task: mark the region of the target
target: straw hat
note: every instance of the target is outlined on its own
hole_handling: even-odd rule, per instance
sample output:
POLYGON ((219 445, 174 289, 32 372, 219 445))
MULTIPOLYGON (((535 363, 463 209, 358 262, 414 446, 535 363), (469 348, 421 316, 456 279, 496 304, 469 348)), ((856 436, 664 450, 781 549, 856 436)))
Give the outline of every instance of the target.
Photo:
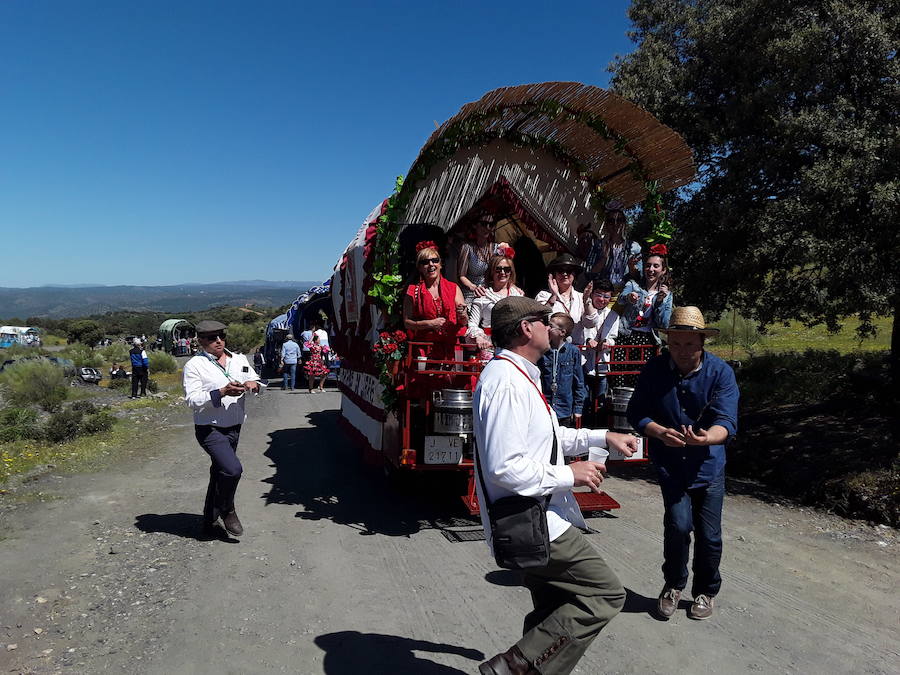
POLYGON ((686 332, 697 333, 708 336, 717 335, 720 329, 714 328, 707 328, 701 311, 695 306, 676 307, 671 315, 668 327, 659 329, 661 332, 686 332))

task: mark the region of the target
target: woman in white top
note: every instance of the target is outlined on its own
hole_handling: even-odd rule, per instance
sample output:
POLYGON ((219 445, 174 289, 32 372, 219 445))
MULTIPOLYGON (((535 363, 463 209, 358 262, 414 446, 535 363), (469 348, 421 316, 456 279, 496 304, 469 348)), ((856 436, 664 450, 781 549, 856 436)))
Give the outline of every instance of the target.
POLYGON ((474 299, 469 309, 469 316, 468 327, 466 335, 470 340, 474 340, 480 351, 479 359, 487 360, 493 356, 492 342, 483 329, 491 327, 491 314, 493 306, 504 297, 517 296, 523 296, 524 292, 515 285, 516 275, 514 263, 515 252, 511 247, 505 246, 499 250, 499 253, 491 257, 486 274, 486 285, 483 295, 474 299))
POLYGON ((552 313, 562 312, 568 314, 576 324, 571 337, 574 344, 583 344, 583 329, 584 299, 583 294, 574 288, 574 281, 583 268, 571 254, 565 253, 555 258, 547 267, 548 275, 548 290, 541 291, 535 296, 536 301, 550 307, 552 313))

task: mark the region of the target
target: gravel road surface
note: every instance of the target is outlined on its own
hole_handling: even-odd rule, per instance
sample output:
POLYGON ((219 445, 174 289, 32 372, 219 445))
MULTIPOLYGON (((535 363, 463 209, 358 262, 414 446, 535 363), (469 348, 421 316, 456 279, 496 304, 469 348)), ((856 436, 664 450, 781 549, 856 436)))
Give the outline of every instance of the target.
MULTIPOLYGON (((246 531, 239 541, 201 541, 196 538, 209 463, 195 441, 188 409, 170 416, 170 426, 147 423, 144 433, 158 450, 122 461, 98 473, 40 478, 24 487, 45 499, 2 505, 0 528, 0 673, 298 673, 422 675, 477 672, 477 663, 514 643, 530 602, 515 573, 496 569, 483 541, 452 541, 478 535, 477 522, 465 516, 457 495, 437 485, 407 497, 393 493, 377 469, 365 468, 338 425, 339 394, 272 391, 251 402, 239 449, 245 471, 236 502, 246 531)), ((754 494, 751 486, 732 484, 726 504, 723 586, 712 621, 691 622, 683 610, 666 623, 650 614, 661 585, 661 500, 649 472, 632 469, 609 477, 606 490, 624 505, 610 516, 590 518, 590 539, 629 589, 625 609, 599 637, 575 671, 581 673, 891 673, 899 672, 897 532, 893 529, 849 521, 754 494)))

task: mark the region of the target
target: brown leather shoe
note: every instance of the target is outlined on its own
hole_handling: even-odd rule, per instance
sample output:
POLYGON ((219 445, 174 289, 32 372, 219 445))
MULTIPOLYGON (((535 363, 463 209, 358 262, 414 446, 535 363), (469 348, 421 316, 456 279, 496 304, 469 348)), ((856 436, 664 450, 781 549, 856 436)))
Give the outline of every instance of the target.
POLYGON ((699 594, 694 599, 689 611, 689 617, 696 620, 704 620, 709 618, 713 615, 714 602, 714 598, 704 594, 699 594))
POLYGON ((222 520, 225 528, 228 533, 235 536, 239 536, 243 534, 243 527, 235 511, 233 510, 225 515, 222 520))
POLYGON ((507 652, 499 654, 490 659, 479 666, 479 672, 483 675, 531 675, 537 672, 533 668, 531 663, 526 660, 517 646, 513 646, 507 652))
POLYGON ((660 616, 666 619, 672 617, 677 609, 681 595, 681 591, 674 588, 664 588, 658 599, 657 607, 657 611, 660 616))

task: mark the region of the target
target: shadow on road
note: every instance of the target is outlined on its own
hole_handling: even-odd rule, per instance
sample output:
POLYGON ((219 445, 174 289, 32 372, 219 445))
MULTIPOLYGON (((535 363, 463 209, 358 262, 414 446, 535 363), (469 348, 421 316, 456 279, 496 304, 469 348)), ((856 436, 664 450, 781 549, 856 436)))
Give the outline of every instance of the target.
POLYGON ((465 477, 435 474, 416 476, 407 495, 391 489, 388 482, 379 470, 363 466, 360 450, 338 426, 339 411, 330 410, 308 413, 309 427, 277 430, 271 433, 269 446, 264 455, 271 460, 276 473, 262 481, 271 484, 271 489, 262 495, 267 504, 302 505, 295 517, 309 520, 326 519, 358 530, 361 535, 409 536, 422 529, 470 526, 478 523, 464 511, 459 497, 465 490, 465 477))
POLYGON ((413 651, 452 654, 476 661, 484 660, 484 654, 477 650, 452 645, 435 643, 396 636, 352 631, 343 631, 317 636, 314 641, 325 653, 323 664, 324 672, 329 675, 347 675, 359 673, 390 673, 394 675, 449 675, 467 672, 452 667, 441 665, 415 655, 413 651))
POLYGON ((180 513, 166 514, 144 514, 136 516, 135 527, 143 532, 152 533, 165 533, 200 541, 205 541, 216 539, 230 543, 238 543, 239 539, 234 539, 219 527, 217 535, 201 535, 201 514, 180 513))

